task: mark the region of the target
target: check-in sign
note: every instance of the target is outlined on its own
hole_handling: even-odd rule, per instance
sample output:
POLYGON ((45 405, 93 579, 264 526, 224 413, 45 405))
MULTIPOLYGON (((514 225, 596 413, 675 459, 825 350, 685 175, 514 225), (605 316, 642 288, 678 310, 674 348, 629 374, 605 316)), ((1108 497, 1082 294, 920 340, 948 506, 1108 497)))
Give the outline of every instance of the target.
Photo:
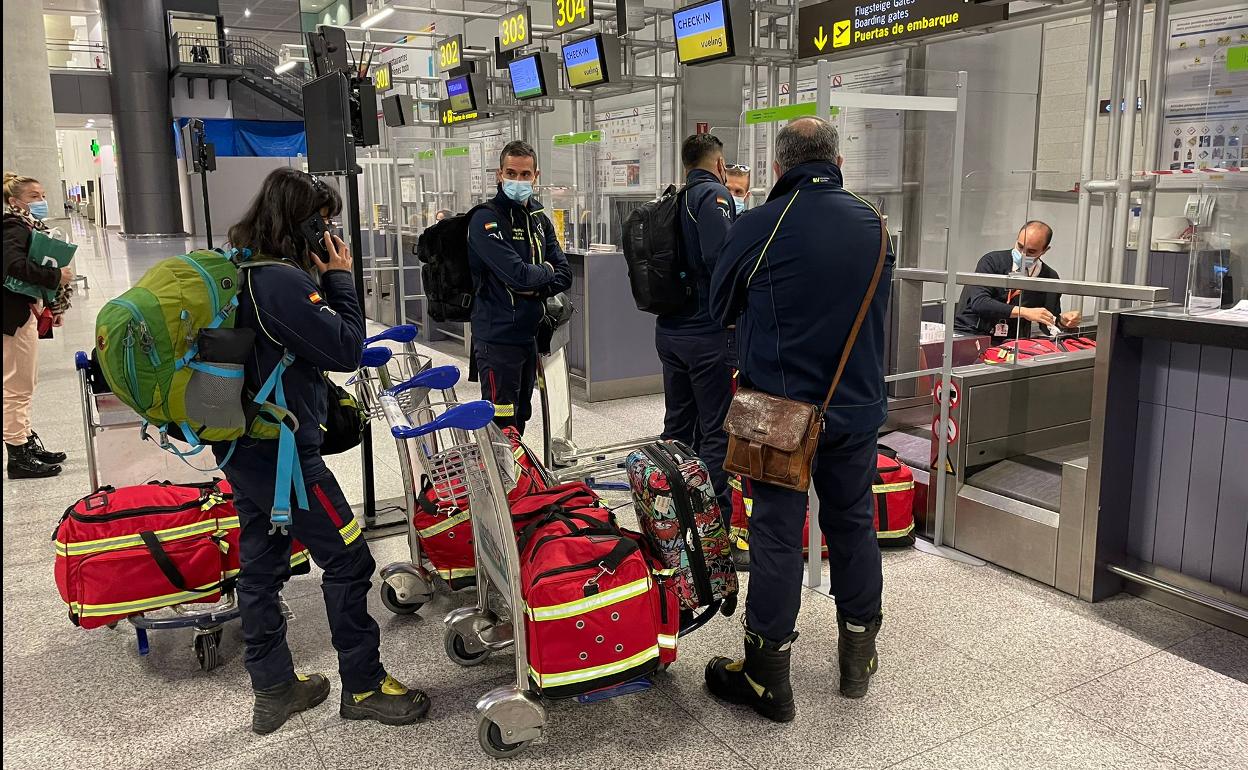
POLYGON ((957 0, 829 0, 819 4, 798 8, 798 58, 815 58, 845 51, 895 42, 910 41, 939 33, 999 22, 1008 18, 1008 4, 988 6, 957 0))

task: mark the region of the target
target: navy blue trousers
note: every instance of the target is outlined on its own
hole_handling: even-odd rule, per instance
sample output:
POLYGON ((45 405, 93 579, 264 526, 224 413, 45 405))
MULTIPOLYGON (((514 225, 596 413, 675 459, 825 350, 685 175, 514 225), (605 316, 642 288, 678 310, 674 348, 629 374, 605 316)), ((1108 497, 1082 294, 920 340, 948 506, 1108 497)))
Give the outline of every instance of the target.
MULTIPOLYGON (((811 480, 819 501, 819 525, 828 543, 831 592, 843 617, 866 624, 881 614, 882 562, 874 526, 874 504, 871 489, 876 467, 877 431, 853 434, 822 434, 811 480)), ((754 481, 752 514, 750 520, 750 576, 747 601, 747 622, 752 629, 769 640, 782 641, 794 631, 801 600, 804 561, 802 537, 809 494, 754 481)))
POLYGON ((290 558, 292 536, 306 546, 314 562, 323 569, 322 588, 333 644, 338 654, 339 672, 345 690, 356 694, 374 690, 385 677, 379 654, 379 627, 366 608, 375 563, 339 485, 315 449, 300 448, 300 457, 310 509, 299 509, 292 498, 292 521, 288 534, 269 534, 276 468, 276 441, 258 442, 249 448, 242 445, 243 439, 224 471, 235 492, 235 504, 241 523, 240 546, 241 569, 236 586, 245 643, 244 661, 254 688, 265 689, 295 678, 291 653, 286 640, 286 620, 280 609, 279 592, 291 575, 290 558))
POLYGON ((473 341, 473 353, 483 398, 494 404, 496 409, 494 421, 499 427, 514 426, 523 435, 526 423, 532 417, 532 399, 536 382, 537 354, 536 342, 521 346, 473 341))
POLYGON ((728 336, 726 332, 692 335, 677 335, 658 331, 656 335, 656 347, 663 369, 665 400, 664 439, 681 441, 690 447, 707 465, 726 527, 731 527, 731 493, 724 465, 728 441, 723 426, 732 398, 732 370, 730 366, 728 336))

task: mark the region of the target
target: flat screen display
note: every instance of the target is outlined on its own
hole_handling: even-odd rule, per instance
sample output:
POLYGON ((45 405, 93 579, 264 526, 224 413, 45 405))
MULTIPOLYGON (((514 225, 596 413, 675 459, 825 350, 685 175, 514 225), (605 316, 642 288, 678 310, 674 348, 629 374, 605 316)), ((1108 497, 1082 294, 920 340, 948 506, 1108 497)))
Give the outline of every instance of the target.
POLYGON ((580 88, 592 86, 607 82, 609 77, 604 60, 601 37, 597 34, 568 43, 562 47, 564 65, 569 85, 574 88, 580 88))
POLYGON ((513 93, 516 99, 523 100, 546 96, 546 89, 537 54, 516 58, 508 64, 513 93))
POLYGON ((460 76, 446 80, 446 89, 451 108, 456 113, 474 111, 476 106, 469 75, 460 76))
POLYGON ((734 55, 731 22, 727 7, 727 0, 710 0, 675 11, 673 15, 675 36, 679 61, 685 65, 709 61, 734 55))

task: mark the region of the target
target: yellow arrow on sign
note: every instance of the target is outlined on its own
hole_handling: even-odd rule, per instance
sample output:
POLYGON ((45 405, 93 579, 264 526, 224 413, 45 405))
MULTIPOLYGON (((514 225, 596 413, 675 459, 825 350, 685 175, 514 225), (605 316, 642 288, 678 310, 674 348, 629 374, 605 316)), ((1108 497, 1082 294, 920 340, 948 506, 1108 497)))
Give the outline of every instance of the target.
POLYGON ((818 33, 814 40, 815 45, 819 51, 823 50, 828 40, 827 36, 825 35, 823 26, 821 25, 818 29, 818 33))

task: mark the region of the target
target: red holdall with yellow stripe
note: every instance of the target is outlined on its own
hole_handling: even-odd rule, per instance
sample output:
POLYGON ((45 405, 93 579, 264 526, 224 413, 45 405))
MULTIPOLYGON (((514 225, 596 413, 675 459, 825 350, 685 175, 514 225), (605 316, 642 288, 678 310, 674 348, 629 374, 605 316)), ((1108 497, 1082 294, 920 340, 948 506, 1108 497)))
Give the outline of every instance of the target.
MULTIPOLYGON (((220 601, 222 591, 230 587, 239 570, 239 522, 228 484, 221 482, 185 486, 156 482, 145 485, 119 488, 104 487, 72 505, 63 516, 53 537, 56 555, 55 578, 61 598, 67 605, 71 621, 84 628, 96 628, 130 616, 178 604, 220 601)), ((301 544, 293 544, 291 566, 307 571, 308 554, 301 544)))

